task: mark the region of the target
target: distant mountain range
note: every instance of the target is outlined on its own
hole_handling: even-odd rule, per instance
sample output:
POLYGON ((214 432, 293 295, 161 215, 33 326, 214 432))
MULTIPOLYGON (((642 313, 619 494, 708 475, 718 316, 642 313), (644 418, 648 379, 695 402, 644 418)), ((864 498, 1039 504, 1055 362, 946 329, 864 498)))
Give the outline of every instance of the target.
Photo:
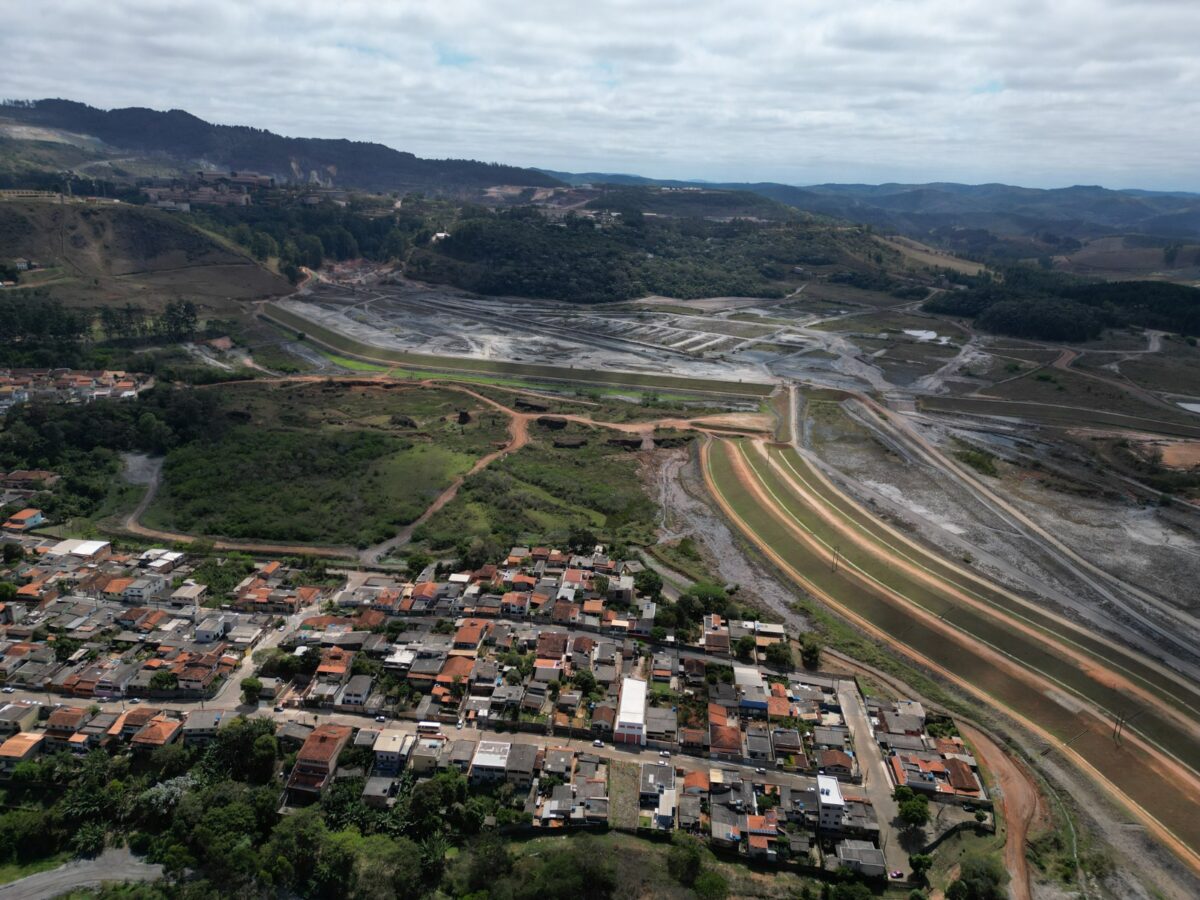
MULTIPOLYGON (((129 156, 170 161, 177 169, 203 166, 260 172, 287 182, 376 191, 422 190, 478 197, 483 189, 503 185, 526 189, 590 183, 628 186, 694 188, 748 192, 793 208, 923 238, 931 238, 964 251, 996 252, 998 242, 1014 237, 1052 245, 1061 239, 1084 239, 1117 234, 1140 234, 1168 241, 1200 236, 1200 194, 1107 189, 1091 185, 1045 190, 997 184, 827 184, 798 186, 775 183, 720 183, 646 178, 627 174, 562 172, 452 159, 425 159, 375 143, 341 140, 285 137, 253 127, 214 125, 180 109, 164 112, 138 107, 104 110, 68 100, 49 100, 9 101, 0 107, 0 124, 24 126, 31 133, 43 128, 94 152, 118 162, 129 156)), ((27 138, 11 155, 28 163, 31 148, 49 146, 27 138)), ((523 202, 524 191, 507 191, 508 202, 523 202)), ((762 209, 731 199, 727 208, 762 209)), ((711 196, 705 204, 721 212, 711 196)))
POLYGON ((1002 235, 1034 235, 1049 232, 1062 236, 1080 238, 1133 232, 1168 237, 1190 238, 1200 234, 1200 194, 1108 189, 1096 186, 1078 186, 1056 189, 1036 189, 997 184, 970 185, 951 183, 905 184, 828 184, 797 186, 775 183, 724 183, 652 179, 626 174, 547 172, 550 176, 573 185, 591 183, 735 190, 753 192, 796 208, 913 235, 929 235, 948 229, 979 229, 1002 235))
POLYGON ((180 109, 164 112, 138 107, 103 110, 73 101, 50 99, 35 101, 10 102, 0 107, 0 119, 92 137, 113 149, 140 154, 168 156, 176 160, 272 175, 281 180, 376 191, 400 191, 414 189, 453 190, 505 185, 533 187, 555 186, 562 182, 538 170, 466 160, 422 158, 375 143, 344 140, 286 137, 253 127, 214 125, 180 109))

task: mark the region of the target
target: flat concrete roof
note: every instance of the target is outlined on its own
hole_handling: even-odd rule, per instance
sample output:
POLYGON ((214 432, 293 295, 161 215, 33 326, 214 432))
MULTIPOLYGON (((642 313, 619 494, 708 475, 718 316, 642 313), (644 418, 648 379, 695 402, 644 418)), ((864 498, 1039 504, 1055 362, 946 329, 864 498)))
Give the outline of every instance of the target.
POLYGON ((616 724, 633 723, 644 725, 645 718, 647 683, 637 679, 626 677, 622 682, 619 706, 616 719, 616 724))

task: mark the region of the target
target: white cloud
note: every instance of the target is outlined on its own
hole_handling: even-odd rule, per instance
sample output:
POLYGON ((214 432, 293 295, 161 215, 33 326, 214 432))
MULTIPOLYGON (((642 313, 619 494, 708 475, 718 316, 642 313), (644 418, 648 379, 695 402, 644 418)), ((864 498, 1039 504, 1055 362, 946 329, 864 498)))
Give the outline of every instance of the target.
POLYGON ((260 126, 286 134, 375 140, 425 156, 461 156, 574 170, 632 171, 659 176, 794 182, 955 179, 1045 185, 1082 184, 1200 189, 1194 163, 1200 107, 1200 4, 1167 0, 1061 0, 1054 6, 1030 0, 863 0, 838 4, 808 0, 775 3, 655 2, 550 3, 545 0, 458 0, 448 3, 207 0, 204 4, 164 4, 148 0, 61 0, 51 3, 9 3, 0 42, 9 97, 63 96, 104 107, 134 105, 183 108, 212 121, 260 126))

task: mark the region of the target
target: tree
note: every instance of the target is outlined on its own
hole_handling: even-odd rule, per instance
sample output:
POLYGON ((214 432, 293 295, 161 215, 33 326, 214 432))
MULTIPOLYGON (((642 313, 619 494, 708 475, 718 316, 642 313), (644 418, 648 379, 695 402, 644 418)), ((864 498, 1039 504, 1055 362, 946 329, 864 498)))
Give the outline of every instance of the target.
POLYGON ((661 597, 663 585, 662 577, 655 571, 651 569, 644 569, 634 575, 634 585, 639 594, 643 595, 655 600, 661 597))
POLYGON ((406 560, 406 576, 411 580, 415 580, 426 567, 434 560, 430 555, 421 551, 415 551, 410 553, 406 560))
POLYGON ((379 834, 364 837, 359 843, 354 872, 355 896, 367 900, 386 900, 393 897, 402 900, 416 900, 425 893, 422 883, 421 848, 408 838, 394 838, 379 834))
POLYGON ((151 678, 149 684, 151 690, 158 691, 168 691, 175 690, 178 686, 178 677, 174 672, 166 671, 161 671, 155 673, 151 678))
POLYGON ((240 686, 245 702, 251 705, 257 705, 260 698, 263 686, 261 681, 253 675, 244 679, 240 682, 240 686))
POLYGON ((905 831, 915 832, 927 825, 930 819, 929 801, 923 796, 916 796, 899 802, 899 818, 905 831))
POLYGON ((806 669, 813 670, 819 669, 822 647, 822 643, 819 637, 811 633, 806 633, 801 639, 801 657, 802 663, 806 669))
POLYGON ((486 834, 477 840, 471 847, 471 854, 467 871, 467 885, 473 891, 484 890, 496 880, 502 878, 510 872, 513 866, 511 855, 505 842, 495 834, 486 834))
POLYGON ((948 888, 946 894, 947 900, 1003 900, 1006 896, 1005 884, 1007 876, 1003 866, 999 859, 994 856, 967 856, 960 864, 960 872, 958 877, 948 888))
POLYGON ((269 782, 274 774, 275 765, 278 754, 278 743, 273 734, 261 734, 255 739, 246 769, 247 776, 250 781, 261 784, 269 782))
POLYGON ((767 646, 765 654, 767 663, 776 668, 786 670, 791 670, 795 664, 790 646, 786 639, 777 643, 767 646))
POLYGON ((708 868, 699 874, 692 886, 695 893, 702 900, 723 900, 728 894, 728 884, 725 878, 718 872, 708 868))
POLYGON ((744 661, 750 661, 754 659, 757 644, 754 635, 744 635, 736 641, 734 646, 735 654, 738 658, 744 661))
POLYGON ((72 837, 70 846, 74 853, 80 857, 92 858, 99 855, 104 849, 106 841, 106 831, 104 825, 98 822, 87 822, 79 826, 72 837))
POLYGON ((701 872, 703 860, 700 844, 695 840, 677 832, 673 839, 671 848, 668 854, 667 865, 669 874, 677 881, 686 887, 691 887, 701 872))
POLYGON ((921 882, 926 881, 926 876, 933 863, 933 857, 927 854, 914 854, 909 857, 909 862, 912 869, 914 880, 921 882))
POLYGON ((598 685, 594 675, 590 670, 581 668, 572 675, 572 683, 585 697, 591 694, 597 690, 598 685))
POLYGON ((0 582, 0 602, 5 603, 10 603, 16 598, 18 590, 17 586, 9 582, 0 582))

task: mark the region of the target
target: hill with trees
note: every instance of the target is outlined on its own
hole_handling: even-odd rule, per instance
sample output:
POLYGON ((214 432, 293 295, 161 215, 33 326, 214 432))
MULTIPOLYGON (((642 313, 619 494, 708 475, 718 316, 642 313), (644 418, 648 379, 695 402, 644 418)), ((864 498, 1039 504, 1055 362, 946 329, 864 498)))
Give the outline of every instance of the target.
POLYGON ((981 278, 969 290, 940 294, 923 304, 924 311, 975 318, 975 324, 983 330, 1015 337, 1055 341, 1080 342, 1096 337, 1106 328, 1133 326, 1156 329, 1188 335, 1200 335, 1200 289, 1172 283, 1151 281, 1085 282, 1019 265, 1003 271, 1003 281, 981 278))
POLYGON ((711 296, 781 297, 795 289, 794 266, 842 263, 848 268, 874 268, 864 260, 879 247, 854 230, 839 230, 810 223, 761 223, 738 219, 717 222, 696 218, 677 219, 649 217, 630 207, 616 224, 598 223, 589 217, 569 216, 562 222, 551 221, 534 208, 516 208, 504 211, 468 210, 453 227, 449 238, 412 250, 406 271, 414 278, 447 283, 483 294, 510 295, 584 303, 622 301, 653 294, 684 298, 711 296))
POLYGON ((281 181, 382 191, 428 190, 447 191, 496 185, 553 186, 561 182, 540 171, 469 160, 429 160, 376 143, 345 140, 286 137, 258 128, 212 124, 182 110, 159 111, 137 107, 103 110, 68 100, 48 99, 32 101, 10 101, 0 108, 0 118, 96 138, 113 148, 144 154, 161 154, 197 165, 201 159, 212 166, 270 174, 281 181))

